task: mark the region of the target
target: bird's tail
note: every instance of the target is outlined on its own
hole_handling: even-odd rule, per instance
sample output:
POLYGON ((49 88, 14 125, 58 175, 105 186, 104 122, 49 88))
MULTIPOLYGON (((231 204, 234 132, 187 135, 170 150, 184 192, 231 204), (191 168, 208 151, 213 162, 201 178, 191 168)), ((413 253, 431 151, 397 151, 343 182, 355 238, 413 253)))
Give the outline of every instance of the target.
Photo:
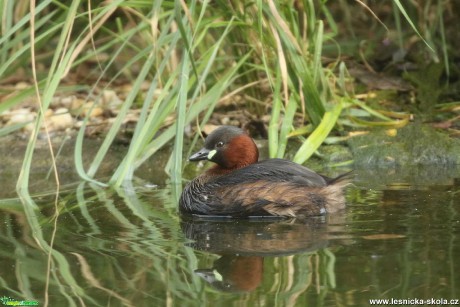
POLYGON ((344 187, 348 185, 352 182, 354 174, 353 175, 353 171, 349 171, 349 172, 344 173, 334 178, 332 178, 327 181, 328 185, 332 185, 343 188, 344 187))
POLYGON ((335 178, 328 180, 328 185, 324 188, 326 192, 326 206, 327 212, 332 213, 344 208, 345 208, 346 203, 343 189, 352 182, 353 176, 353 172, 351 171, 346 173, 342 174, 335 178))

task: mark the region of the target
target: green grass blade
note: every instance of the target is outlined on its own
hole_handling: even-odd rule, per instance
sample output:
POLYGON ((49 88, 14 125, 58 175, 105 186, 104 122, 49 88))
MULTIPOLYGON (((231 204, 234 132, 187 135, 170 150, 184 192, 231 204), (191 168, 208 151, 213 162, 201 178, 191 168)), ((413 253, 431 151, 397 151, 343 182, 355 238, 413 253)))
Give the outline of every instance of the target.
POLYGON ((435 54, 436 54, 436 52, 433 48, 423 37, 419 32, 404 8, 400 1, 401 0, 394 0, 392 1, 396 4, 400 11, 402 13, 406 20, 419 37, 420 37, 427 47, 435 54))
MULTIPOLYGON (((13 107, 18 105, 24 101, 26 99, 30 97, 35 94, 35 90, 32 86, 22 90, 15 94, 15 95, 8 98, 0 103, 0 114, 13 107)), ((43 87, 44 82, 43 81, 39 83, 39 88, 43 87)))
POLYGON ((326 138, 335 125, 341 113, 342 109, 342 104, 338 103, 331 111, 326 112, 321 122, 312 133, 305 141, 298 150, 296 154, 292 160, 297 163, 302 164, 316 151, 326 138))
POLYGON ((315 84, 318 84, 322 70, 322 65, 321 58, 323 41, 324 37, 323 38, 324 32, 324 26, 322 21, 318 21, 316 34, 314 42, 315 43, 313 52, 313 61, 312 65, 313 71, 313 80, 315 84))
MULTIPOLYGON (((64 32, 69 29, 69 26, 77 9, 79 1, 74 1, 69 11, 61 37, 61 40, 59 41, 53 61, 56 64, 53 66, 58 68, 55 72, 54 68, 50 69, 47 80, 47 84, 45 87, 42 99, 42 111, 45 112, 48 108, 53 98, 62 77, 65 69, 69 63, 71 54, 76 44, 72 44, 62 58, 61 55, 64 50, 65 38, 68 32, 64 32), (61 59, 60 63, 57 67, 58 59, 61 59)), ((43 114, 39 113, 37 117, 34 130, 29 139, 24 158, 20 174, 19 175, 16 187, 17 191, 21 194, 28 190, 29 184, 29 178, 33 155, 38 134, 43 122, 43 114)))
POLYGON ((181 182, 182 165, 183 145, 183 139, 185 127, 186 107, 188 91, 189 69, 189 59, 187 56, 188 51, 184 51, 182 63, 181 76, 179 80, 179 84, 181 85, 177 101, 176 134, 174 145, 173 158, 173 162, 171 170, 171 178, 173 183, 177 183, 181 182))
POLYGON ((293 119, 294 119, 295 112, 298 106, 296 100, 292 94, 286 108, 283 120, 280 131, 280 134, 277 154, 276 157, 279 158, 283 158, 285 153, 286 145, 287 147, 288 135, 292 128, 293 119))
MULTIPOLYGON (((99 185, 106 186, 106 184, 95 180, 88 175, 83 165, 83 144, 85 132, 86 127, 90 118, 86 116, 83 121, 82 125, 79 130, 76 140, 74 153, 76 170, 82 179, 92 182, 99 185)), ((97 86, 102 78, 107 74, 109 70, 116 61, 118 57, 125 49, 129 44, 129 40, 135 35, 136 31, 132 30, 128 31, 121 37, 122 43, 119 47, 114 53, 110 60, 106 65, 105 69, 101 74, 98 80, 91 91, 90 95, 94 93, 97 89, 97 86)), ((107 86, 108 87, 112 81, 116 79, 120 74, 131 66, 138 61, 144 57, 145 52, 139 52, 136 56, 126 63, 126 65, 115 75, 107 86)), ((152 93, 149 93, 145 99, 150 99, 152 93)), ((162 72, 161 66, 159 72, 162 72)), ((135 131, 135 135, 138 133, 135 131)), ((165 60, 167 60, 167 56, 165 60)))
MULTIPOLYGON (((236 73, 248 59, 251 53, 244 56, 233 66, 223 74, 213 86, 195 103, 190 107, 186 115, 185 124, 189 124, 194 119, 202 112, 206 110, 212 112, 222 94, 236 78, 236 73)), ((176 129, 174 124, 173 124, 151 141, 143 151, 139 159, 137 159, 134 167, 137 168, 169 141, 174 137, 176 129)))
POLYGON ((281 92, 281 86, 282 80, 281 73, 279 67, 278 67, 275 75, 276 77, 275 81, 271 116, 268 129, 269 145, 269 155, 272 159, 277 156, 279 145, 279 123, 281 112, 282 101, 281 92))
MULTIPOLYGON (((20 38, 29 39, 30 32, 20 32, 17 37, 9 43, 13 45, 9 48, 16 50, 13 53, 9 54, 5 61, 2 61, 2 65, 0 67, 0 76, 4 76, 8 73, 12 73, 25 62, 30 63, 30 49, 31 47, 30 42, 23 44, 23 41, 19 40, 20 38), (13 44, 17 41, 17 45, 13 44)), ((54 26, 50 27, 42 33, 38 34, 35 38, 35 44, 38 45, 42 44, 47 41, 58 31, 63 27, 59 24, 54 26)), ((37 21, 36 28, 38 28, 46 23, 46 22, 54 16, 53 12, 47 16, 45 20, 41 20, 37 21)), ((5 49, 9 49, 7 45, 5 49)))
POLYGON ((142 84, 151 68, 156 58, 152 52, 151 52, 147 60, 144 64, 140 72, 133 85, 132 89, 129 93, 120 110, 114 122, 106 136, 102 144, 90 166, 88 170, 88 176, 93 177, 100 166, 111 145, 117 134, 128 111, 133 103, 139 92, 142 84))
POLYGON ((449 46, 446 40, 446 34, 444 24, 445 24, 443 10, 443 4, 440 2, 437 3, 437 8, 439 19, 439 26, 441 38, 442 46, 441 45, 442 50, 445 69, 445 70, 447 77, 446 83, 449 78, 450 74, 450 65, 449 61, 448 48, 449 46))
POLYGON ((7 135, 13 132, 21 129, 30 123, 32 122, 25 122, 23 123, 22 123, 11 125, 4 127, 0 128, 0 137, 7 135))

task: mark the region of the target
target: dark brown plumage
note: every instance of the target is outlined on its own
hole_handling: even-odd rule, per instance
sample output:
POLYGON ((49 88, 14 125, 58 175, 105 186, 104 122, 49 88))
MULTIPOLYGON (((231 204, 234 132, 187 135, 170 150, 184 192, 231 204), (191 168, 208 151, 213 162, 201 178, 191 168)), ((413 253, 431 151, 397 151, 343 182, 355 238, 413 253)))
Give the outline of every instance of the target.
POLYGON ((296 217, 322 215, 328 212, 334 212, 346 207, 342 189, 347 183, 346 174, 333 179, 318 174, 303 166, 287 160, 279 159, 271 159, 258 162, 258 150, 252 139, 242 130, 236 127, 222 126, 217 129, 207 137, 204 148, 190 157, 190 161, 208 160, 217 164, 188 184, 183 191, 179 204, 180 212, 184 214, 210 215, 236 217, 263 216, 287 216, 296 217))

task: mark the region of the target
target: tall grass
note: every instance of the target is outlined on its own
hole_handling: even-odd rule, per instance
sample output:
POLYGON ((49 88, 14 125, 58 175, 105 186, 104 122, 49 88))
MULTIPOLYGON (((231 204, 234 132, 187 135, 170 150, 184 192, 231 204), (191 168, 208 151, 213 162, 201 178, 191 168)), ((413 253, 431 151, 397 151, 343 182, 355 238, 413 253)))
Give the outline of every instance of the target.
MULTIPOLYGON (((341 111, 351 107, 361 107, 360 102, 335 89, 335 73, 343 64, 339 56, 324 69, 322 61, 322 50, 325 43, 332 43, 339 30, 326 3, 305 0, 293 2, 257 1, 249 3, 245 1, 114 1, 106 2, 64 1, 41 1, 29 7, 29 1, 22 0, 13 2, 7 1, 1 6, 2 30, 0 56, 0 77, 4 79, 13 76, 18 70, 28 76, 31 58, 39 69, 36 80, 30 80, 38 90, 35 99, 40 106, 34 129, 29 141, 17 190, 27 190, 36 140, 44 120, 43 115, 51 105, 53 97, 65 90, 65 81, 81 66, 96 60, 91 73, 98 77, 90 85, 77 84, 69 89, 86 90, 88 99, 99 102, 102 90, 115 88, 118 81, 128 80, 132 87, 121 105, 97 153, 91 161, 84 161, 85 132, 90 119, 86 118, 78 133, 74 155, 76 168, 82 178, 100 185, 120 185, 131 180, 136 169, 166 144, 174 139, 171 158, 166 167, 174 182, 181 182, 184 135, 185 127, 197 123, 202 129, 223 96, 241 92, 250 97, 245 107, 262 115, 270 111, 269 134, 269 153, 271 157, 283 157, 289 137, 299 134, 292 131, 309 131, 309 137, 299 139, 302 143, 295 157, 295 161, 302 163, 317 150, 340 119, 341 111), (108 181, 98 181, 98 171, 132 108, 139 108, 140 112, 127 155, 108 181), (269 95, 260 85, 264 82, 269 83, 269 95), (255 104, 251 101, 259 101, 266 105, 255 104), (34 49, 31 45, 31 33, 33 38, 34 49)), ((0 113, 17 106, 26 98, 34 95, 33 85, 12 94, 0 104, 0 113)), ((412 20, 398 0, 393 3, 408 21, 412 20)), ((0 136, 23 126, 18 125, 0 129, 0 136)), ((374 110, 364 107, 366 114, 373 116, 374 110)), ((410 26, 416 30, 416 25, 410 21, 410 26)))

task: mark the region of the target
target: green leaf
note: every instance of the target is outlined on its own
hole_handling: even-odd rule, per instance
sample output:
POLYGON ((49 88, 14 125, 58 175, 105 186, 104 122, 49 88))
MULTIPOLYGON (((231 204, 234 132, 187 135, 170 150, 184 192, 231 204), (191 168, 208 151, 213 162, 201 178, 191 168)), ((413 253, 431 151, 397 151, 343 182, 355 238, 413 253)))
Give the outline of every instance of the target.
POLYGON ((342 104, 338 103, 332 110, 325 113, 320 123, 317 127, 312 133, 305 141, 299 149, 294 157, 293 161, 297 163, 302 164, 311 157, 311 156, 320 146, 329 134, 335 125, 341 113, 342 109, 342 104))

